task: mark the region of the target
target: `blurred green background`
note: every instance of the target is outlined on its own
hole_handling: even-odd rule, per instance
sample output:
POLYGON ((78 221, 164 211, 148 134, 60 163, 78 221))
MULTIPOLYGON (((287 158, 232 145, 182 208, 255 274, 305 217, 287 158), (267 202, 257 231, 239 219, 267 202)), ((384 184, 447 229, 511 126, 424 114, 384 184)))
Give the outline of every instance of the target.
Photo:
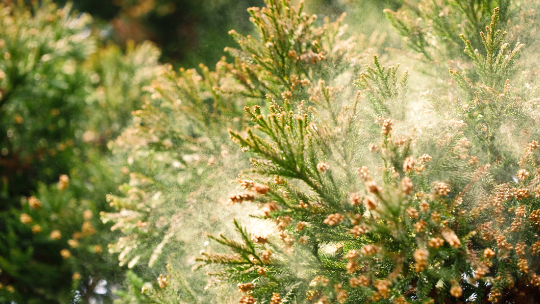
MULTIPOLYGON (((223 55, 223 47, 234 45, 234 40, 227 34, 232 28, 241 33, 247 33, 251 30, 247 8, 254 6, 263 7, 263 0, 74 0, 74 9, 91 14, 104 27, 103 35, 123 46, 129 39, 138 42, 151 39, 162 51, 161 61, 188 68, 196 67, 200 63, 211 66, 223 55)), ((382 12, 384 8, 398 9, 403 1, 393 0, 307 0, 305 5, 308 12, 333 17, 337 17, 346 11, 349 15, 346 21, 353 28, 361 28, 364 33, 376 30, 389 32, 390 27, 382 12)), ((54 0, 60 4, 65 4, 68 0, 54 0)), ((297 4, 299 0, 291 0, 297 4)))

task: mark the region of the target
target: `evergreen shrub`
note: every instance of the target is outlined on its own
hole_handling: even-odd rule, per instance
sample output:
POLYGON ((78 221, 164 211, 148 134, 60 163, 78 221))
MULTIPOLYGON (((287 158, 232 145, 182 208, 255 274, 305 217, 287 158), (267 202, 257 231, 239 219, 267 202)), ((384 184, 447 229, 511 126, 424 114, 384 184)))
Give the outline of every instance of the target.
POLYGON ((537 44, 536 1, 429 1, 406 1, 400 10, 386 12, 391 23, 404 38, 404 50, 384 49, 376 35, 367 42, 347 32, 341 21, 318 20, 285 0, 266 0, 267 7, 249 9, 257 36, 245 36, 231 31, 240 48, 227 50, 233 62, 220 61, 213 72, 206 68, 162 74, 149 89, 153 98, 136 114, 137 126, 126 130, 116 143, 119 148, 135 149, 141 174, 131 173, 131 182, 121 187, 126 194, 109 198, 120 212, 103 215, 125 234, 113 248, 121 253, 122 263, 145 260, 151 268, 157 252, 164 264, 169 262, 168 274, 162 265, 157 280, 142 286, 141 294, 156 302, 285 303, 538 303, 540 280, 538 275, 540 192, 538 169, 537 86, 538 72, 531 58, 537 44), (209 228, 211 243, 200 253, 194 268, 208 270, 208 284, 204 287, 187 270, 194 245, 185 243, 185 253, 178 253, 172 241, 183 233, 206 230, 208 209, 221 213, 220 220, 236 212, 246 225, 235 219, 232 227, 209 228), (242 170, 227 200, 224 193, 237 168, 242 170), (226 130, 240 149, 235 149, 223 138, 226 130), (158 236, 159 246, 145 241, 158 236), (404 60, 409 68, 399 67, 396 62, 404 60), (258 210, 243 206, 253 202, 258 210), (222 233, 233 228, 237 234, 222 233), (228 202, 230 211, 221 211, 228 202))

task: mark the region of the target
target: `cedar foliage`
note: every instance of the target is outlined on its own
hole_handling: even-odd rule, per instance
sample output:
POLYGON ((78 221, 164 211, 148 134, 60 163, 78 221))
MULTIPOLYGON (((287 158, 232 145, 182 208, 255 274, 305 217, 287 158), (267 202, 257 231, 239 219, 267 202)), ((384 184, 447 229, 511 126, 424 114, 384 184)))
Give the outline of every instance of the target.
MULTIPOLYGON (((203 65, 196 69, 174 71, 169 65, 159 69, 151 84, 144 87, 144 105, 133 113, 133 122, 110 145, 118 176, 130 177, 122 182, 107 180, 108 174, 90 173, 89 180, 101 177, 107 184, 120 183, 119 191, 106 196, 113 210, 102 207, 81 216, 88 222, 98 209, 105 226, 122 235, 109 245, 109 252, 117 253, 120 266, 129 268, 125 287, 117 293, 116 303, 470 303, 536 303, 540 298, 539 255, 540 196, 537 71, 531 59, 538 44, 535 17, 538 1, 444 0, 406 1, 397 12, 386 11, 389 21, 404 38, 403 50, 383 49, 384 35, 375 33, 369 38, 346 30, 344 15, 333 22, 305 13, 302 1, 296 7, 286 0, 267 0, 265 8, 250 8, 253 36, 230 31, 239 47, 226 49, 232 60, 223 57, 212 69, 203 65), (406 69, 396 63, 404 60, 406 69)), ((57 187, 41 187, 42 202, 57 201, 68 193, 64 176, 57 187)), ((107 243, 114 234, 103 234, 99 241, 107 243)), ((18 222, 31 223, 22 214, 18 222)))
MULTIPOLYGON (((243 124, 229 126, 229 134, 251 165, 238 177, 239 187, 229 195, 229 203, 256 202, 259 210, 251 214, 266 228, 253 233, 235 219, 236 238, 222 233, 209 236, 217 244, 202 252, 196 268, 207 268, 218 286, 228 283, 239 286, 239 303, 444 303, 535 302, 539 296, 537 224, 538 198, 536 111, 534 71, 517 63, 525 45, 517 42, 521 22, 534 32, 522 12, 538 3, 521 4, 510 1, 429 1, 409 2, 398 12, 387 12, 389 19, 406 40, 411 51, 419 53, 412 72, 397 67, 389 53, 352 44, 354 38, 341 39, 340 20, 317 29, 313 19, 286 1, 268 0, 266 9, 250 9, 259 38, 232 33, 239 42, 240 50, 233 50, 234 64, 225 64, 233 82, 214 87, 239 102, 236 109, 245 105, 245 120, 239 116, 232 120, 243 124), (409 84, 427 80, 427 95, 409 84), (444 76, 428 70, 440 71, 447 61, 451 70, 444 76), (424 116, 409 105, 427 110, 424 116), (515 46, 508 44, 507 29, 515 46)), ((205 301, 196 293, 190 293, 183 280, 174 281, 183 269, 170 267, 146 293, 154 299, 167 303, 180 293, 187 302, 205 301)))
POLYGON ((90 15, 73 12, 70 6, 58 7, 50 1, 37 1, 27 4, 23 1, 12 1, 0 3, 0 152, 0 276, 0 303, 67 303, 71 301, 91 301, 112 302, 110 286, 122 282, 122 270, 107 251, 107 245, 117 237, 100 220, 98 212, 109 209, 105 195, 116 191, 115 184, 121 183, 124 177, 115 174, 115 166, 122 167, 122 159, 114 159, 106 150, 107 141, 118 135, 131 119, 131 110, 138 108, 142 88, 156 73, 159 51, 150 42, 136 46, 131 42, 124 53, 118 46, 102 42, 92 27, 90 15))

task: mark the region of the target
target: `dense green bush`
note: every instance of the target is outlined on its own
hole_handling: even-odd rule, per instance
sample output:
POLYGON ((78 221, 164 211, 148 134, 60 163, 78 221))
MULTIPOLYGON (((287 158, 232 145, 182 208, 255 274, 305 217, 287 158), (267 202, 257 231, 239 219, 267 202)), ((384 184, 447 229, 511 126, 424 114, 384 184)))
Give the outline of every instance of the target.
POLYGON ((114 240, 109 228, 100 221, 99 212, 109 208, 104 195, 116 191, 115 185, 123 180, 112 168, 121 164, 121 160, 112 160, 105 146, 131 119, 131 110, 138 108, 142 89, 157 72, 159 51, 148 43, 138 46, 130 45, 125 54, 115 45, 104 45, 92 30, 90 15, 72 13, 70 6, 59 8, 48 0, 30 5, 5 3, 0 5, 0 120, 0 174, 1 178, 0 235, 0 302, 35 303, 65 303, 78 298, 85 302, 92 298, 110 299, 109 286, 122 279, 122 271, 106 252, 107 244, 114 240))

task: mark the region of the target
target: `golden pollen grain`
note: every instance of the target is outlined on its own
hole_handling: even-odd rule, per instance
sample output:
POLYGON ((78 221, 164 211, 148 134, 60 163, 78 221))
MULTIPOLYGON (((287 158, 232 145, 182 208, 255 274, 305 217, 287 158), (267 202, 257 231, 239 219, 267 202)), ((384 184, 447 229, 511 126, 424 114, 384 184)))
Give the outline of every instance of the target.
POLYGON ((403 193, 407 195, 410 194, 414 187, 414 186, 410 178, 408 177, 404 177, 401 182, 401 186, 403 193))
POLYGON ((272 296, 270 303, 271 304, 281 304, 282 302, 280 295, 277 293, 273 293, 272 296))
POLYGON ((431 238, 428 242, 428 246, 433 248, 437 249, 442 246, 444 245, 444 240, 441 238, 435 237, 437 238, 431 238))
POLYGON ((32 218, 27 214, 26 213, 22 213, 19 218, 21 223, 25 224, 26 225, 30 224, 32 222, 32 218))
POLYGON ((64 249, 60 251, 60 253, 62 257, 62 258, 67 259, 71 257, 71 252, 69 250, 65 249, 64 249))
POLYGON ((368 196, 368 197, 365 198, 363 203, 367 210, 372 210, 376 209, 377 205, 374 199, 373 198, 368 196))
POLYGON ((414 252, 413 257, 416 263, 415 266, 415 271, 418 272, 425 270, 428 265, 427 261, 429 256, 429 251, 425 249, 418 249, 414 252))
POLYGON ((332 226, 334 226, 338 224, 342 221, 344 220, 344 216, 338 213, 334 213, 336 214, 331 214, 322 222, 325 224, 332 226))
POLYGON ((349 197, 350 204, 354 206, 361 205, 362 201, 362 199, 361 194, 357 192, 358 193, 351 193, 349 197))
POLYGON ((403 169, 405 172, 409 172, 413 170, 415 164, 415 160, 414 157, 410 156, 405 159, 403 163, 403 169))
POLYGON ((522 169, 517 172, 516 177, 521 180, 524 180, 528 178, 530 174, 527 170, 523 169, 522 169))
POLYGON ((31 227, 32 231, 33 234, 37 234, 41 232, 42 230, 41 226, 39 225, 35 225, 31 227))
POLYGON ((61 239, 62 235, 60 231, 59 230, 55 230, 50 233, 50 238, 54 240, 58 240, 61 239))
POLYGON ((69 185, 69 177, 66 175, 60 175, 59 179, 58 188, 61 191, 66 190, 69 185))
POLYGON ((42 202, 34 196, 32 196, 28 198, 28 202, 31 208, 36 209, 36 210, 41 208, 42 206, 42 202))
POLYGON ((330 165, 329 164, 324 162, 321 162, 317 164, 317 170, 322 173, 323 173, 329 170, 330 169, 330 165))
POLYGON ((169 282, 169 276, 165 277, 161 274, 160 274, 157 280, 158 282, 158 284, 161 289, 165 289, 168 286, 169 282))

